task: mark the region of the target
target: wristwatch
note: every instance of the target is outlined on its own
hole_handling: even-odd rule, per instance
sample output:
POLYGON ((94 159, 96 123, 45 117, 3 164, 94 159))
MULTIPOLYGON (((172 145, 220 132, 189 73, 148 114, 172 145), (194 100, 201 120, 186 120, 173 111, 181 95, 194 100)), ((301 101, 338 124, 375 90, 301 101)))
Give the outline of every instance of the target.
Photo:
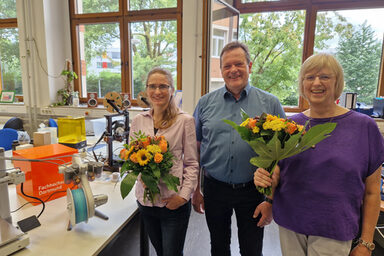
POLYGON ((360 238, 358 241, 361 245, 365 246, 368 250, 373 251, 375 248, 375 244, 373 242, 369 242, 365 241, 360 238))
POLYGON ((267 197, 266 196, 264 201, 269 203, 272 204, 273 204, 273 199, 271 199, 267 197))

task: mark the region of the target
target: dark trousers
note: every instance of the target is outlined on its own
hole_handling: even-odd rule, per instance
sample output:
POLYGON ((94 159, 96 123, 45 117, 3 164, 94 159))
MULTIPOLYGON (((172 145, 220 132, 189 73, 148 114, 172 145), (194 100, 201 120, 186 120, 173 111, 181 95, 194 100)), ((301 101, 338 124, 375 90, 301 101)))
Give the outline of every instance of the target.
POLYGON ((250 185, 242 188, 233 188, 226 184, 224 184, 211 178, 205 177, 204 182, 204 200, 206 221, 210 232, 211 244, 211 256, 228 256, 232 253, 230 252, 231 230, 231 217, 234 209, 236 215, 240 253, 243 256, 262 256, 263 228, 256 227, 260 217, 259 215, 255 220, 252 215, 258 204, 262 203, 263 197, 256 189, 255 186, 250 185))
POLYGON ((189 202, 175 210, 170 210, 165 207, 152 207, 142 206, 139 202, 138 204, 140 213, 146 230, 158 256, 179 256, 183 255, 183 250, 191 209, 191 203, 189 202))

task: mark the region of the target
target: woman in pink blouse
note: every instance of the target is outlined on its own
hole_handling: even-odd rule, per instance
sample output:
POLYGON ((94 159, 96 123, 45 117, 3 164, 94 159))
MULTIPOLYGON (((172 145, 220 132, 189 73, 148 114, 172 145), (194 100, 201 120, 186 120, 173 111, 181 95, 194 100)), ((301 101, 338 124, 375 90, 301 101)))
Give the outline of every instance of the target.
POLYGON ((164 183, 160 183, 160 196, 155 200, 153 204, 148 200, 144 202, 143 198, 144 194, 144 187, 142 182, 136 182, 136 196, 145 228, 156 251, 158 256, 178 256, 183 255, 183 250, 186 232, 190 215, 191 207, 190 199, 197 185, 197 181, 199 168, 196 142, 195 125, 193 117, 181 111, 176 105, 173 98, 174 88, 172 76, 170 72, 161 68, 154 68, 148 73, 146 84, 146 92, 152 108, 148 111, 137 115, 132 121, 130 132, 131 136, 140 130, 147 135, 152 136, 156 135, 165 137, 169 144, 169 149, 174 155, 173 166, 170 173, 179 178, 180 184, 177 192, 168 189, 164 183))

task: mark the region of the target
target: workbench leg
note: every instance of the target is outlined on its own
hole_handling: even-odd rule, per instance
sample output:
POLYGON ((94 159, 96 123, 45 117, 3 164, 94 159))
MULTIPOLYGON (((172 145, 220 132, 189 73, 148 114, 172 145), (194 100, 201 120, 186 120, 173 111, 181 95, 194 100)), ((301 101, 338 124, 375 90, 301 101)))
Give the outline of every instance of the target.
POLYGON ((144 223, 142 220, 141 215, 140 218, 140 256, 149 256, 149 246, 148 235, 144 227, 144 223))

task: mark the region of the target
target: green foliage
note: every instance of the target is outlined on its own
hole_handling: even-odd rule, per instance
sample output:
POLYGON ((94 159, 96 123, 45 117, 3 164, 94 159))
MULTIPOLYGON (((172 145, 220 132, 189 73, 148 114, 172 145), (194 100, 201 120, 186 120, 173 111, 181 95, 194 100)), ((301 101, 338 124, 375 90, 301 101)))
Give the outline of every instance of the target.
POLYGON ((371 105, 376 94, 378 83, 379 72, 381 53, 381 42, 375 37, 375 33, 371 26, 365 22, 357 27, 354 27, 351 33, 341 34, 338 46, 337 57, 343 67, 345 76, 345 92, 354 92, 358 93, 358 102, 362 102, 371 105))
POLYGON ((16 0, 1 0, 0 3, 0 19, 9 18, 16 18, 16 0))
POLYGON ((156 0, 144 0, 146 1, 140 0, 131 0, 129 1, 130 5, 130 9, 133 10, 153 9, 168 8, 176 7, 177 5, 177 0, 160 0, 162 1, 156 0))
POLYGON ((100 97, 104 96, 107 93, 111 91, 121 92, 121 74, 119 73, 115 73, 108 71, 103 71, 99 73, 99 76, 93 73, 88 73, 87 76, 87 88, 88 92, 99 92, 99 84, 100 82, 101 93, 100 97))
POLYGON ((15 91, 16 95, 22 95, 21 71, 19 55, 19 41, 18 32, 17 28, 10 28, 8 29, 0 29, 0 64, 2 76, 2 88, 6 90, 15 91))
MULTIPOLYGON (((252 85, 267 91, 277 96, 283 105, 293 106, 298 104, 298 87, 297 78, 301 65, 303 40, 305 20, 305 12, 301 11, 292 11, 288 12, 277 12, 265 13, 245 14, 241 15, 240 30, 239 39, 247 44, 249 48, 253 64, 250 79, 252 85)), ((334 11, 335 16, 334 20, 325 13, 318 13, 317 18, 315 44, 315 50, 330 49, 330 41, 338 35, 352 35, 352 25, 347 22, 345 18, 334 11)))
POLYGON ((94 13, 113 12, 117 12, 119 9, 119 1, 117 0, 110 1, 100 0, 82 0, 82 7, 83 13, 94 13))
POLYGON ((267 91, 277 96, 284 105, 297 105, 298 100, 297 85, 296 79, 301 63, 301 56, 303 41, 305 14, 303 11, 288 12, 261 13, 241 15, 240 32, 239 39, 248 45, 251 55, 251 61, 253 62, 252 73, 250 79, 252 85, 267 91))

